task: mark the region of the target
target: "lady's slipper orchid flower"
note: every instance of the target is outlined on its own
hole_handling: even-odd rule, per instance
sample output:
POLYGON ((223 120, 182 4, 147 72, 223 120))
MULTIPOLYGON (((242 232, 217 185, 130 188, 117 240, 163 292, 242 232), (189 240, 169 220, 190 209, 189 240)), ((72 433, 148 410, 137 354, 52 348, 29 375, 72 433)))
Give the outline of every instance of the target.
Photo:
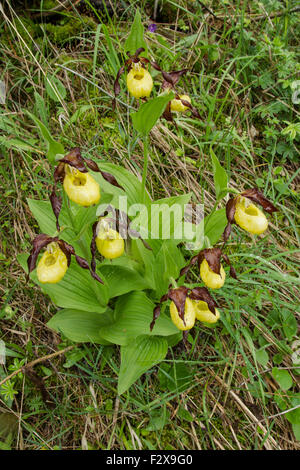
POLYGON ((231 265, 228 256, 218 247, 214 247, 216 248, 205 249, 201 251, 195 256, 191 259, 189 264, 181 270, 180 277, 186 274, 194 264, 198 263, 200 274, 202 280, 206 286, 212 289, 217 289, 221 288, 224 284, 226 275, 223 267, 221 263, 221 257, 230 267, 230 274, 233 278, 237 278, 235 270, 231 265))
POLYGON ((179 71, 167 72, 162 71, 163 78, 162 89, 164 91, 171 91, 171 90, 175 92, 175 98, 169 102, 162 116, 167 120, 173 122, 172 112, 184 112, 189 109, 194 117, 200 118, 199 112, 196 108, 192 106, 191 102, 191 98, 185 94, 179 95, 176 90, 176 86, 180 78, 189 70, 185 69, 179 71))
POLYGON ((64 276, 71 262, 71 256, 74 256, 78 265, 84 269, 89 269, 93 278, 97 280, 98 282, 103 283, 100 277, 90 269, 88 262, 83 258, 75 254, 74 247, 63 240, 61 240, 57 237, 51 237, 46 234, 39 234, 33 241, 33 247, 27 261, 28 267, 28 279, 30 274, 36 267, 37 259, 40 252, 43 248, 47 248, 40 260, 37 267, 37 274, 38 280, 42 283, 58 283, 64 276))
POLYGON ((46 250, 43 254, 37 266, 37 277, 40 283, 58 283, 64 276, 67 270, 68 266, 67 257, 56 242, 53 242, 48 245, 46 250))
POLYGON ((220 316, 220 313, 218 309, 215 309, 215 314, 212 313, 208 307, 208 306, 207 302, 200 300, 195 300, 193 302, 196 318, 197 319, 202 322, 209 323, 215 323, 219 320, 220 316))
POLYGON ((56 193, 56 186, 58 182, 63 184, 64 189, 70 200, 82 206, 88 207, 99 202, 100 198, 100 189, 99 185, 88 171, 89 169, 95 172, 100 172, 103 178, 113 185, 123 189, 111 174, 100 170, 96 162, 90 159, 83 158, 81 154, 80 149, 76 147, 72 149, 69 153, 60 160, 54 172, 54 186, 50 198, 51 203, 56 219, 57 230, 59 230, 59 224, 58 220, 62 204, 62 200, 56 193))
POLYGON ((172 111, 179 112, 185 112, 188 108, 189 110, 189 106, 184 103, 187 102, 191 104, 191 98, 187 95, 179 95, 179 99, 173 98, 175 99, 171 100, 170 106, 170 110, 172 111))
POLYGON ((275 206, 256 188, 252 188, 245 191, 234 198, 229 199, 226 205, 226 214, 228 222, 223 235, 225 243, 230 236, 232 223, 234 223, 250 233, 255 234, 261 234, 268 228, 268 221, 264 213, 252 202, 259 203, 266 212, 271 214, 277 210, 275 206))
POLYGON ((178 329, 184 331, 184 339, 188 332, 194 325, 197 313, 195 306, 197 301, 202 301, 206 303, 208 309, 213 316, 216 315, 216 307, 218 306, 205 287, 198 287, 191 289, 184 286, 171 289, 161 298, 159 303, 155 308, 153 312, 153 319, 150 325, 150 330, 151 332, 160 313, 162 303, 169 299, 171 300, 170 311, 171 319, 178 329))
POLYGON ((174 302, 172 301, 170 305, 170 313, 171 319, 174 324, 178 329, 183 331, 190 330, 194 325, 196 316, 194 306, 191 300, 187 297, 186 296, 184 311, 184 321, 179 315, 179 313, 177 308, 174 302))
POLYGON ((125 250, 125 240, 131 237, 140 239, 147 249, 152 250, 148 243, 143 240, 140 233, 130 227, 131 220, 129 218, 126 213, 119 210, 108 204, 105 211, 99 216, 99 220, 94 223, 92 228, 93 234, 90 247, 92 256, 91 267, 92 272, 95 272, 96 266, 96 260, 95 258, 97 250, 104 258, 113 259, 121 257, 125 250))
MULTIPOLYGON (((127 70, 127 87, 130 94, 136 98, 144 98, 150 96, 153 86, 153 81, 150 73, 146 70, 145 65, 150 63, 156 70, 161 70, 159 66, 155 63, 144 57, 139 57, 141 53, 146 50, 143 48, 138 48, 134 55, 130 55, 127 51, 128 58, 123 66, 119 70, 116 78, 114 84, 114 93, 116 97, 120 92, 120 87, 119 80, 121 75, 127 70)), ((115 99, 113 104, 115 107, 115 99)))
POLYGON ((126 81, 128 90, 131 95, 137 99, 142 98, 149 97, 153 87, 153 81, 151 76, 149 72, 139 64, 133 64, 133 68, 128 72, 126 81))
POLYGON ((76 169, 71 167, 66 167, 66 173, 64 178, 63 185, 64 189, 70 200, 82 206, 88 207, 89 206, 98 203, 100 199, 100 189, 99 185, 92 176, 88 173, 83 173, 76 169))
POLYGON ((97 248, 100 254, 105 258, 110 259, 114 259, 120 257, 124 252, 124 241, 120 234, 115 230, 110 227, 110 223, 104 218, 98 223, 97 230, 97 235, 95 240, 97 248))

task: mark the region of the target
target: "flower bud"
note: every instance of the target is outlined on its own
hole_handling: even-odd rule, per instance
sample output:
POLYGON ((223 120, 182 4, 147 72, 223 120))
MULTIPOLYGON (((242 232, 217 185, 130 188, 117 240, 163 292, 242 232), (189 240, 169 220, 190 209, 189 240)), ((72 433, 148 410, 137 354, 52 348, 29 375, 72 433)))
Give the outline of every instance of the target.
POLYGON ((153 82, 152 78, 150 74, 147 70, 140 66, 138 67, 133 67, 127 75, 127 87, 130 94, 136 98, 149 97, 153 87, 153 82))
POLYGON ((209 266, 207 261, 204 258, 200 266, 200 275, 202 279, 202 280, 206 286, 212 289, 217 289, 221 288, 224 284, 226 275, 222 265, 221 264, 220 270, 220 274, 215 273, 209 266))
POLYGON ((252 203, 248 204, 248 200, 244 197, 240 197, 236 205, 234 217, 235 222, 243 229, 253 234, 261 234, 266 230, 268 226, 268 222, 266 217, 262 211, 258 207, 252 203))
POLYGON ((185 325, 183 321, 180 317, 176 306, 174 302, 172 301, 170 305, 170 311, 171 319, 174 324, 178 329, 183 331, 191 329, 194 325, 196 316, 195 315, 195 311, 194 306, 192 300, 187 297, 185 301, 185 311, 184 315, 185 323, 185 325))
POLYGON ((100 198, 100 189, 99 185, 92 176, 88 173, 83 173, 73 168, 67 171, 63 181, 63 185, 64 189, 68 196, 70 200, 82 206, 90 206, 99 202, 100 198))
POLYGON ((110 259, 114 259, 120 257, 124 252, 124 241, 118 232, 110 228, 106 229, 100 230, 95 240, 97 248, 100 254, 105 258, 110 259))
POLYGON ((187 95, 180 95, 179 98, 181 99, 173 99, 171 102, 171 111, 179 112, 183 112, 187 110, 189 108, 181 102, 181 100, 188 101, 190 104, 191 102, 191 98, 187 95))
POLYGON ((196 318, 200 321, 208 323, 216 323, 220 317, 220 313, 219 313, 218 309, 215 309, 215 314, 214 314, 209 310, 207 302, 199 300, 199 301, 195 300, 194 302, 193 300, 196 318))
POLYGON ((48 249, 44 252, 38 264, 37 269, 37 276, 40 283, 58 283, 64 276, 67 270, 68 266, 67 258, 63 251, 59 248, 57 244, 53 243, 48 245, 48 249))

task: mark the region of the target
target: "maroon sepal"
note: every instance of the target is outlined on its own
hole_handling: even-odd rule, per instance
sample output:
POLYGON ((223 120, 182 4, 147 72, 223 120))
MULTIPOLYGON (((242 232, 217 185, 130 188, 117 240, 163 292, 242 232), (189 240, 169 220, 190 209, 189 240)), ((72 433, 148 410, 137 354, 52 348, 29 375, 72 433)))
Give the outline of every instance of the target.
POLYGON ((56 193, 56 185, 54 185, 51 193, 49 197, 51 203, 52 209, 56 219, 56 226, 58 232, 60 230, 59 219, 59 215, 61 210, 62 204, 62 200, 56 193))
POLYGON ((179 316, 182 320, 185 326, 185 320, 184 316, 185 310, 185 304, 189 289, 184 286, 180 286, 182 287, 171 289, 169 290, 168 294, 168 298, 174 302, 178 311, 179 316))
POLYGON ((163 296, 161 298, 159 302, 155 307, 153 311, 153 317, 152 321, 150 325, 150 331, 152 331, 156 321, 160 314, 161 310, 161 304, 169 299, 175 303, 178 313, 185 325, 184 312, 185 314, 185 303, 187 297, 193 300, 201 300, 207 303, 209 309, 215 316, 215 309, 217 308, 217 304, 210 294, 206 287, 197 287, 192 289, 182 286, 178 288, 173 288, 169 289, 167 293, 163 296))
POLYGON ((276 211, 278 211, 278 209, 272 204, 270 200, 267 199, 258 189, 259 188, 251 188, 241 193, 241 195, 247 198, 260 205, 267 213, 271 214, 276 211))
POLYGON ((197 287, 192 289, 189 295, 189 298, 193 300, 200 300, 206 302, 210 311, 214 314, 215 314, 215 310, 217 307, 217 305, 215 301, 210 294, 207 288, 205 287, 197 287))
POLYGON ((98 281, 103 284, 103 282, 99 276, 95 273, 90 270, 89 263, 83 258, 77 255, 73 246, 57 237, 51 237, 46 234, 39 234, 32 242, 33 247, 31 251, 30 255, 27 261, 28 268, 27 281, 28 281, 30 273, 35 269, 38 256, 42 248, 46 247, 46 246, 52 242, 56 242, 65 255, 67 259, 67 263, 69 268, 71 261, 71 255, 75 256, 76 262, 84 269, 89 269, 92 276, 94 278, 98 281))
POLYGON ((162 71, 162 73, 164 80, 162 84, 162 90, 170 88, 174 89, 176 85, 182 76, 188 72, 188 69, 183 69, 178 71, 168 72, 162 71))
POLYGON ((30 273, 35 269, 38 256, 41 250, 53 241, 58 241, 57 237, 54 238, 42 233, 42 234, 37 235, 34 239, 32 243, 32 249, 27 261, 28 268, 27 281, 28 281, 30 273))

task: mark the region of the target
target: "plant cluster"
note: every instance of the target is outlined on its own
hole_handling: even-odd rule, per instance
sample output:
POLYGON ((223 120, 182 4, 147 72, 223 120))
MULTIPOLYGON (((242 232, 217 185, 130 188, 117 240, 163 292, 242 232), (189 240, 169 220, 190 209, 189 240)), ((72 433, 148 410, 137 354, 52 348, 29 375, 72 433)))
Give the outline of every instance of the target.
MULTIPOLYGON (((135 24, 128 41, 133 43, 127 54, 128 58, 118 72, 114 86, 115 97, 119 96, 121 74, 127 72, 126 82, 128 91, 135 99, 142 100, 137 111, 131 114, 132 124, 142 141, 144 149, 144 164, 142 181, 120 166, 83 156, 78 147, 65 154, 61 145, 56 143, 56 150, 48 152, 49 161, 54 165, 53 186, 49 197, 50 203, 43 201, 30 201, 30 207, 43 232, 34 239, 31 253, 28 259, 21 256, 20 261, 24 267, 27 261, 28 273, 61 309, 47 324, 68 338, 80 342, 89 341, 104 345, 117 344, 121 346, 121 362, 118 390, 122 394, 141 374, 165 358, 169 346, 177 344, 182 338, 187 342, 188 333, 197 320, 209 324, 215 324, 222 315, 211 292, 221 288, 224 284, 226 276, 221 260, 230 266, 230 275, 236 279, 237 275, 224 249, 234 223, 251 234, 262 234, 268 227, 267 217, 255 204, 259 204, 270 214, 277 210, 256 187, 240 192, 228 186, 228 176, 211 148, 211 156, 216 194, 216 203, 213 210, 203 219, 201 228, 205 235, 203 242, 187 264, 182 245, 188 241, 185 236, 175 236, 175 226, 183 221, 181 212, 170 225, 170 236, 166 239, 159 235, 174 203, 183 208, 191 199, 191 194, 151 201, 146 189, 149 133, 161 116, 173 123, 172 113, 184 112, 189 109, 194 117, 199 117, 198 110, 192 106, 190 96, 178 92, 176 88, 179 79, 189 71, 165 72, 155 63, 140 55, 147 50, 135 24), (153 79, 146 67, 150 65, 162 73, 161 91, 155 98, 148 99, 153 89, 153 79), (135 217, 121 207, 121 196, 126 196, 129 205, 142 204, 148 217, 142 211, 135 217), (196 263, 203 285, 186 285, 185 276, 196 263), (234 195, 226 203, 226 218, 218 207, 222 199, 230 193, 234 195), (165 301, 170 301, 170 315, 160 311, 165 301), (162 214, 162 221, 154 215, 156 210, 162 214), (223 233, 222 246, 216 245, 223 233), (132 53, 132 46, 140 45, 132 53), (39 258, 39 253, 44 249, 44 254, 39 258)), ((200 242, 196 235, 194 242, 200 242)))

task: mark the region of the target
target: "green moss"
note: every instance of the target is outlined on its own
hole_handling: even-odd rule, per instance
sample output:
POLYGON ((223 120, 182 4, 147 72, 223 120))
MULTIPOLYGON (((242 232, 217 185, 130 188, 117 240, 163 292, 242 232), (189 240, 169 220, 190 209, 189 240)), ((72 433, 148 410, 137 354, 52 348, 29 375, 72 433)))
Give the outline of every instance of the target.
POLYGON ((68 17, 64 18, 57 24, 47 23, 44 26, 45 33, 47 34, 50 41, 58 45, 59 45, 80 35, 81 32, 88 30, 95 30, 97 26, 95 22, 92 18, 86 16, 82 16, 81 19, 72 17, 68 17))

